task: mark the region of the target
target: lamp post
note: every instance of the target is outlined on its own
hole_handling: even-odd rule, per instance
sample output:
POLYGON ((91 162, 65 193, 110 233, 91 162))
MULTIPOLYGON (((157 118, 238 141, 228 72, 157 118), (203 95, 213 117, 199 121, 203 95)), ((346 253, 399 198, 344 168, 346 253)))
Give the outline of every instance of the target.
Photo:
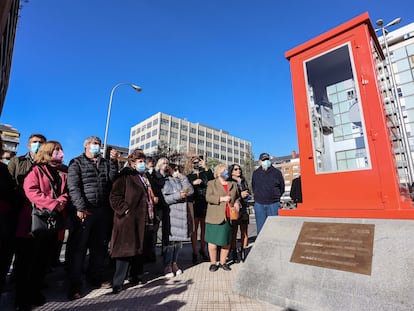
POLYGON ((108 111, 107 116, 105 132, 104 140, 103 155, 104 159, 106 157, 107 145, 107 141, 109 125, 110 116, 112 105, 112 101, 114 92, 119 86, 123 85, 127 85, 131 86, 134 90, 138 92, 142 91, 142 89, 141 87, 131 83, 122 82, 117 84, 112 88, 112 90, 110 96, 108 111))
POLYGON ((388 43, 386 37, 389 31, 385 28, 401 23, 401 18, 397 18, 385 25, 382 19, 376 20, 376 25, 381 28, 375 30, 381 30, 382 34, 382 43, 385 48, 386 54, 386 63, 390 73, 392 88, 393 97, 397 107, 397 112, 400 123, 399 125, 401 129, 402 139, 407 162, 408 170, 409 185, 411 185, 414 179, 414 168, 413 161, 408 138, 405 124, 404 117, 398 92, 396 80, 394 71, 392 66, 390 53, 388 43))

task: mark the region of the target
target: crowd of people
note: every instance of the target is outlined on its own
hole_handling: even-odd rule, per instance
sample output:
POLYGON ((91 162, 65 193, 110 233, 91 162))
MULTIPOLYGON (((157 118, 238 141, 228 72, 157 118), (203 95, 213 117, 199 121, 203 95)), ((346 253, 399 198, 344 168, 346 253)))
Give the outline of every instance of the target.
MULTIPOLYGON (((163 275, 168 279, 183 273, 179 254, 184 242, 192 243, 192 262, 210 261, 209 271, 231 271, 229 253, 234 263, 245 260, 248 241, 249 208, 248 203, 253 197, 240 165, 234 163, 228 167, 222 164, 216 165, 213 173, 202 156, 198 155, 190 158, 184 167, 179 163, 170 163, 167 158, 156 159, 149 157, 139 148, 131 152, 124 167, 119 167, 119 153, 112 149, 108 160, 101 155, 101 141, 99 137, 91 136, 85 139, 82 154, 70 160, 68 165, 64 165, 64 149, 58 141, 48 141, 43 134, 31 134, 27 146, 29 150, 25 155, 12 157, 0 150, 3 156, 0 165, 0 293, 5 284, 8 271, 12 268, 16 310, 31 310, 33 306, 43 305, 46 299, 41 291, 47 271, 50 267, 60 263, 60 256, 66 230, 68 235, 65 253, 65 268, 67 272, 69 285, 68 300, 81 299, 84 280, 96 288, 112 288, 113 295, 120 292, 126 279, 133 284, 144 283, 143 273, 144 263, 156 261, 157 233, 161 225, 162 239, 163 275), (54 216, 53 226, 40 234, 33 230, 34 210, 54 216), (112 264, 114 270, 109 279, 105 269, 105 262, 108 258, 112 264), (230 214, 235 209, 239 215, 237 219, 231 219, 230 214), (238 228, 240 228, 240 248, 237 247, 238 228)), ((269 164, 269 155, 263 152, 259 159, 259 167, 253 174, 252 185, 255 196, 255 215, 259 234, 267 216, 277 215, 280 197, 284 191, 284 181, 280 172, 269 164)))

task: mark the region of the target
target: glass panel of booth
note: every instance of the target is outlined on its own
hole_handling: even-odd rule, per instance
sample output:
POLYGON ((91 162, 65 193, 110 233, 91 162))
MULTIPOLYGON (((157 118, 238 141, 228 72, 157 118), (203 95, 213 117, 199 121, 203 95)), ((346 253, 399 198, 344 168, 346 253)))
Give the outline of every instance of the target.
POLYGON ((307 93, 310 123, 312 127, 312 139, 316 174, 325 173, 332 173, 357 170, 370 169, 371 165, 366 135, 365 124, 362 111, 360 95, 355 75, 354 64, 350 44, 347 43, 304 61, 305 78, 307 85, 307 93))

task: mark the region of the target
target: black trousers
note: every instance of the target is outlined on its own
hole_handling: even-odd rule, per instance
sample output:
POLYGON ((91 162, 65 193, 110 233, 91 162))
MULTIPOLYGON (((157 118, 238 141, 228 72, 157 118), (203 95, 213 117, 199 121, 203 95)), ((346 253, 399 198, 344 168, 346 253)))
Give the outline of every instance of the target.
POLYGON ((68 261, 69 276, 71 291, 75 290, 79 291, 82 283, 82 277, 85 258, 89 248, 89 260, 87 272, 87 277, 90 282, 97 285, 104 281, 104 263, 106 258, 108 258, 108 246, 110 214, 109 208, 97 208, 89 210, 91 214, 87 216, 84 222, 80 221, 76 214, 72 215, 69 229, 68 246, 66 258, 68 261))
POLYGON ((113 287, 121 287, 123 284, 128 274, 129 269, 129 276, 134 279, 137 279, 143 272, 143 255, 138 255, 133 257, 116 258, 116 268, 113 279, 113 287))
POLYGON ((35 238, 16 238, 15 266, 14 264, 15 272, 16 291, 15 302, 16 306, 30 306, 32 302, 37 296, 41 295, 41 290, 47 271, 48 271, 52 249, 50 247, 57 239, 57 233, 54 233, 35 238))

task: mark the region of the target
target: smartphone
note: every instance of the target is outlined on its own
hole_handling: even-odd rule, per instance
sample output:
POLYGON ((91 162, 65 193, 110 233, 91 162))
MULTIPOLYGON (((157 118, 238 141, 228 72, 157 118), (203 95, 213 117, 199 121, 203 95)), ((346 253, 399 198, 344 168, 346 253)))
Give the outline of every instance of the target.
POLYGON ((200 160, 204 160, 204 156, 202 155, 200 155, 199 158, 200 160))

